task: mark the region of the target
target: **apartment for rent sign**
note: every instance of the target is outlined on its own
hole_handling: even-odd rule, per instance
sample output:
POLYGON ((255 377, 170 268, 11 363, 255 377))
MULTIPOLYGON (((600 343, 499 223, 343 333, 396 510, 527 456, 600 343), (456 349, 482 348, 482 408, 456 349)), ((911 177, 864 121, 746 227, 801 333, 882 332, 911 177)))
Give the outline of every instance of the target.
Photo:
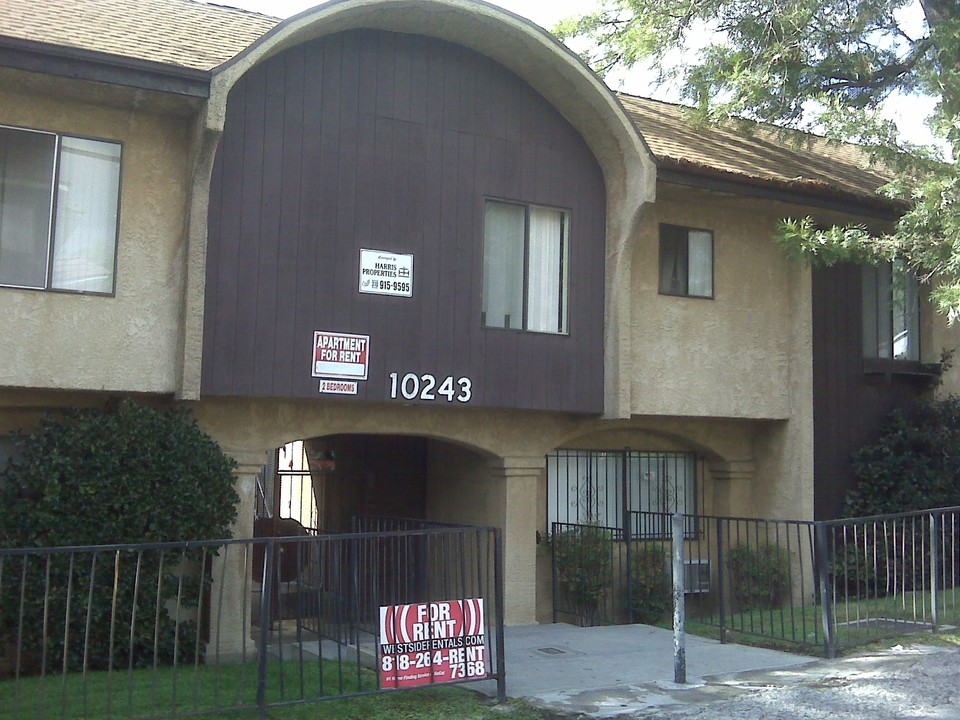
POLYGON ((489 674, 489 659, 485 636, 484 607, 482 598, 380 607, 380 688, 403 688, 429 684, 447 683, 486 678, 489 674))
POLYGON ((366 380, 368 372, 369 346, 369 336, 321 331, 315 331, 314 339, 313 377, 349 380, 366 380))

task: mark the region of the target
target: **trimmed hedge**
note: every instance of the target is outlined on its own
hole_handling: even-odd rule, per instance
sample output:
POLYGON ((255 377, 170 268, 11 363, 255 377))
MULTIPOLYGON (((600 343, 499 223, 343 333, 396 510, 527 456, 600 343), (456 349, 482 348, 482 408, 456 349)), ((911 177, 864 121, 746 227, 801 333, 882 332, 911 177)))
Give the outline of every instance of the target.
MULTIPOLYGON (((178 409, 162 412, 124 400, 104 410, 72 410, 44 418, 32 433, 18 436, 18 454, 0 474, 0 546, 21 548, 220 539, 228 536, 238 500, 234 487, 234 463, 187 413, 178 409)), ((72 570, 67 556, 58 558, 47 567, 44 559, 8 560, 0 598, 2 613, 0 636, 13 643, 22 619, 20 650, 25 662, 45 655, 58 667, 62 666, 67 614, 67 587, 71 595, 68 641, 68 667, 78 670, 82 666, 89 596, 91 620, 87 667, 92 669, 146 665, 173 661, 176 633, 165 603, 179 592, 185 597, 197 598, 201 582, 209 583, 209 556, 205 572, 186 575, 182 568, 197 561, 199 554, 167 554, 160 572, 160 553, 146 551, 139 559, 134 553, 102 555, 91 583, 90 555, 77 555, 72 570), (21 618, 20 605, 21 578, 26 581, 26 601, 21 618), (141 586, 134 597, 135 566, 140 561, 141 586), (118 587, 114 588, 114 563, 122 564, 118 587), (48 597, 46 634, 43 626, 45 588, 48 597), (160 613, 160 637, 155 637, 154 619, 160 613), (139 621, 130 633, 134 606, 139 621)), ((177 656, 182 662, 194 659, 196 624, 181 620, 177 656)))

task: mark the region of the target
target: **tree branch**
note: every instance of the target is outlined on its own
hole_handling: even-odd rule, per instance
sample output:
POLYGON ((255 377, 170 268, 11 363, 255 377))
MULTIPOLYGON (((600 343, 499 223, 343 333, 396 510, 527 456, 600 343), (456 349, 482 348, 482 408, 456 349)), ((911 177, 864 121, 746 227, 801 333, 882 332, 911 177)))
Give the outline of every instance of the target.
POLYGON ((828 92, 845 89, 879 89, 890 84, 898 78, 911 73, 925 54, 934 47, 931 38, 927 37, 916 42, 907 57, 900 62, 887 65, 866 76, 859 76, 836 71, 829 73, 835 81, 825 81, 822 85, 822 89, 828 92))

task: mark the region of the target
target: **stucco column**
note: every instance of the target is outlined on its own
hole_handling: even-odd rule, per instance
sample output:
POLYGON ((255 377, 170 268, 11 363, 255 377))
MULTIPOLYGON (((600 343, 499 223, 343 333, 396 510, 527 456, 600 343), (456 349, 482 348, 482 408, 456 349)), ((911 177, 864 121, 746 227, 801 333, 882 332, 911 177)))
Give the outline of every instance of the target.
POLYGON ((755 471, 755 462, 751 459, 719 461, 710 462, 708 468, 713 480, 714 495, 713 506, 713 514, 724 516, 739 516, 756 514, 751 511, 751 495, 755 471))
POLYGON ((493 486, 490 491, 495 495, 495 505, 499 510, 496 524, 503 529, 504 598, 505 620, 506 625, 532 624, 536 622, 536 548, 538 484, 545 467, 544 456, 534 457, 506 457, 490 463, 489 471, 493 486))
MULTIPOLYGON (((239 660, 245 651, 248 658, 253 648, 250 636, 251 604, 251 588, 250 569, 251 547, 240 544, 224 547, 212 563, 213 579, 210 597, 212 606, 210 636, 207 658, 219 657, 220 661, 239 660), (216 612, 220 607, 219 618, 216 612)), ((253 536, 256 490, 256 477, 266 462, 268 456, 264 451, 224 448, 225 452, 236 460, 237 466, 234 472, 236 493, 239 497, 236 519, 231 528, 233 538, 249 538, 253 536)))

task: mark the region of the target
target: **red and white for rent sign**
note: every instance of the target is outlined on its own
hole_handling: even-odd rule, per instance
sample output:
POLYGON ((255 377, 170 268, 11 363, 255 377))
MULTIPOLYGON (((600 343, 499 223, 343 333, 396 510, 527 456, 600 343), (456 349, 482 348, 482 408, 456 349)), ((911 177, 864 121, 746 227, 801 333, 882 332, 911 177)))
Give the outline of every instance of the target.
POLYGON ((350 380, 366 380, 368 372, 369 346, 369 336, 321 331, 314 331, 314 348, 312 377, 350 380))
POLYGON ((380 607, 380 688, 403 688, 421 685, 456 682, 485 678, 489 676, 489 658, 485 635, 484 606, 482 598, 380 607))

